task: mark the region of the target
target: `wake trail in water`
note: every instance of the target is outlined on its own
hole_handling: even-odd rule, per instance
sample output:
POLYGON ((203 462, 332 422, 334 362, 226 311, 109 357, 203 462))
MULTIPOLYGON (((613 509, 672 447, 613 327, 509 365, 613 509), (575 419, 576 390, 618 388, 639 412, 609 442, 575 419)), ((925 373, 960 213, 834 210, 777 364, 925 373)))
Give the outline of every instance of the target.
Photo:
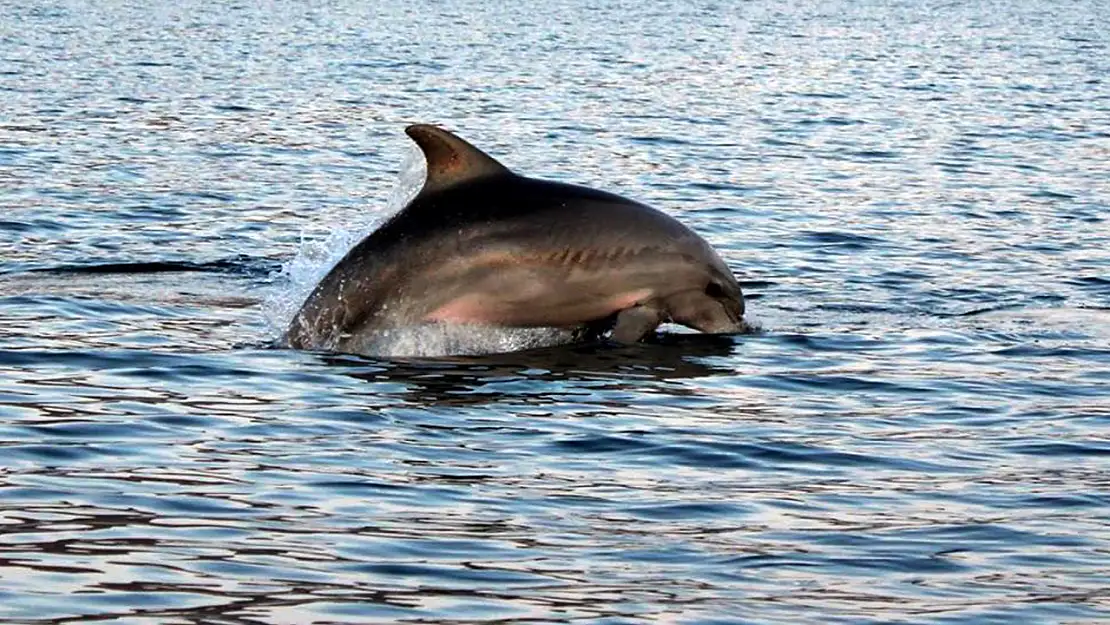
POLYGON ((83 264, 75 264, 36 268, 16 273, 39 274, 89 274, 93 275, 110 274, 146 274, 188 272, 214 272, 240 274, 266 275, 274 271, 276 262, 269 259, 260 259, 240 255, 228 258, 205 262, 179 261, 106 262, 83 264))

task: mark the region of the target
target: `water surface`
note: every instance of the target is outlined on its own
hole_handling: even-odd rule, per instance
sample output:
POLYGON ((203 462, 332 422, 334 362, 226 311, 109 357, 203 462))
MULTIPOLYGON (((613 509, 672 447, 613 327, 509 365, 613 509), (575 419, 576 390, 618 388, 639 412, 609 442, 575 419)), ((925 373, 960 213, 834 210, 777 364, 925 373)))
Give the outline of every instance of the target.
POLYGON ((571 0, 512 6, 465 0, 380 7, 375 3, 0 3, 0 620, 15 623, 538 623, 1088 623, 1110 618, 1110 120, 1108 6, 1089 0, 1043 3, 843 2, 650 3, 571 0), (401 129, 417 120, 449 126, 521 173, 606 188, 667 210, 710 240, 744 282, 757 335, 713 338, 670 331, 652 345, 567 347, 481 357, 386 360, 285 351, 271 345, 297 301, 343 250, 375 225, 419 183, 419 160, 401 129))

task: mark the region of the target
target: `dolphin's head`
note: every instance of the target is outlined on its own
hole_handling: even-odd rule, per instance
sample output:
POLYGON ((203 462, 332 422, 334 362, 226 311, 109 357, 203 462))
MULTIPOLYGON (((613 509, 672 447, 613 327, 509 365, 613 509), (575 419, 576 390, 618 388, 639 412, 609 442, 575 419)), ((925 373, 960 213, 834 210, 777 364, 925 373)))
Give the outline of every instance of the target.
POLYGON ((751 327, 744 321, 745 303, 741 288, 733 274, 717 254, 707 247, 702 262, 702 279, 690 288, 675 293, 665 298, 663 303, 671 321, 707 333, 719 334, 748 332, 751 327))

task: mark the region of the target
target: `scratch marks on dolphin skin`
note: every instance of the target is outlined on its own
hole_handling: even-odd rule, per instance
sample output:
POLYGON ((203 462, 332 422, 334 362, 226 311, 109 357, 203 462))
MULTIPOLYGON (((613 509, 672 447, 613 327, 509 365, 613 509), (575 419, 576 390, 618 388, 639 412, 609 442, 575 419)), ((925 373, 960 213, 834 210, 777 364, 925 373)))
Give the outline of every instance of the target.
POLYGON ((517 254, 516 258, 522 262, 561 266, 568 268, 581 268, 594 270, 617 265, 641 262, 648 257, 665 258, 674 258, 678 253, 655 246, 646 246, 634 248, 618 246, 611 249, 585 248, 573 248, 569 247, 545 254, 517 254))
MULTIPOLYGON (((656 246, 647 246, 632 248, 621 246, 609 249, 567 247, 551 251, 538 251, 532 252, 512 246, 508 248, 483 250, 481 253, 459 258, 458 262, 451 264, 457 274, 499 268, 515 268, 528 267, 548 269, 575 270, 581 269, 596 270, 614 267, 620 265, 640 263, 650 258, 665 259, 688 258, 681 253, 656 246)), ((435 266, 434 271, 442 272, 449 267, 435 266)))

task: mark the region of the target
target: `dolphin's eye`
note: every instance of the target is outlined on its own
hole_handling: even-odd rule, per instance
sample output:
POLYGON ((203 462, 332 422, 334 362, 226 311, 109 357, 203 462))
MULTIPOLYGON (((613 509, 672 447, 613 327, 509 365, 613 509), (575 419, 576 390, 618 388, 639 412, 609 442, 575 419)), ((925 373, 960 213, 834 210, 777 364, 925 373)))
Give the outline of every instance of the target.
POLYGON ((705 287, 704 294, 715 299, 720 299, 725 297, 725 293, 723 287, 719 284, 715 282, 711 282, 705 287))

